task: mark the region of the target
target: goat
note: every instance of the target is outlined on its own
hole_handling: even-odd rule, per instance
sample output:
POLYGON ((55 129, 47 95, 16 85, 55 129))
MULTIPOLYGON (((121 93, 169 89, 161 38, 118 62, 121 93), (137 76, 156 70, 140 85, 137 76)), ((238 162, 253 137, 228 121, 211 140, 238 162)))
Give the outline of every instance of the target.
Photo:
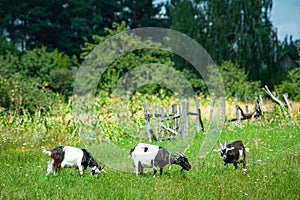
POLYGON ((246 166, 246 151, 248 151, 248 148, 245 148, 241 140, 238 140, 228 144, 225 143, 224 146, 220 143, 220 150, 221 156, 224 162, 224 168, 226 169, 228 168, 228 164, 233 164, 236 170, 238 167, 237 163, 243 163, 243 168, 247 167, 246 166))
POLYGON ((51 172, 55 175, 59 170, 64 168, 67 167, 76 167, 79 169, 80 175, 83 175, 84 170, 88 168, 88 167, 92 168, 92 175, 96 175, 99 173, 104 172, 104 166, 101 168, 90 154, 84 149, 80 149, 75 147, 69 146, 58 146, 48 152, 45 148, 42 152, 50 156, 50 160, 48 164, 47 173, 48 176, 51 172))
POLYGON ((154 176, 152 177, 155 177, 158 167, 160 170, 160 175, 162 175, 163 171, 163 167, 164 167, 169 164, 169 165, 176 164, 182 166, 181 173, 185 170, 189 171, 191 169, 191 165, 189 163, 187 158, 181 153, 179 153, 179 157, 176 157, 176 156, 169 153, 165 148, 150 144, 140 143, 134 147, 130 152, 128 156, 129 157, 133 159, 136 176, 140 171, 141 175, 143 172, 143 168, 153 168, 154 170, 154 176))

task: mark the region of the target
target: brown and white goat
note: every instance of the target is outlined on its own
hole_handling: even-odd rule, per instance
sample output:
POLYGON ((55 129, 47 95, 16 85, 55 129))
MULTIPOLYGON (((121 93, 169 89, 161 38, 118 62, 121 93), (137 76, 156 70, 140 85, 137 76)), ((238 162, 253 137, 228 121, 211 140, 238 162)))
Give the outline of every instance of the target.
POLYGON ((226 144, 225 142, 224 147, 220 142, 220 152, 224 162, 224 168, 226 169, 228 168, 228 164, 233 164, 236 170, 238 167, 237 163, 242 163, 244 169, 246 166, 246 151, 248 151, 248 149, 244 147, 243 143, 240 139, 229 144, 226 144))
POLYGON ((49 151, 48 151, 44 149, 43 152, 44 153, 50 156, 50 160, 48 164, 47 175, 51 173, 51 172, 55 175, 59 170, 64 168, 65 167, 76 167, 79 169, 80 175, 83 175, 83 171, 89 167, 92 168, 92 175, 96 175, 99 173, 104 172, 103 168, 101 168, 90 154, 84 149, 80 149, 75 147, 69 146, 58 146, 53 149, 49 151))

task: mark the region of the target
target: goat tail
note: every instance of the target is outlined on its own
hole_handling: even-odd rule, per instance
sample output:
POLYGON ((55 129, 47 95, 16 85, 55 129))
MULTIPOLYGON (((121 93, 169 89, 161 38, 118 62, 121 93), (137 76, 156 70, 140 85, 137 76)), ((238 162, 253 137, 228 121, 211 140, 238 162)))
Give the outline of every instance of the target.
POLYGON ((51 151, 49 151, 44 148, 43 148, 42 152, 45 154, 47 154, 47 155, 51 156, 51 151))

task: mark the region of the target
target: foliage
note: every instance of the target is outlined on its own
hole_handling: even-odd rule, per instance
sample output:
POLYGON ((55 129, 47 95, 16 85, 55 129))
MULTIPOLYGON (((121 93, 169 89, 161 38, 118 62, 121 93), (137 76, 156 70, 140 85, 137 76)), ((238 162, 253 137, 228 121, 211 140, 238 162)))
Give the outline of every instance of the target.
MULTIPOLYGON (((118 83, 127 91, 133 92, 142 86, 144 86, 145 80, 151 80, 153 84, 148 84, 147 87, 143 87, 138 91, 143 92, 148 92, 157 93, 162 86, 154 85, 160 83, 163 76, 167 76, 172 70, 175 74, 177 71, 172 68, 174 64, 171 60, 169 51, 161 50, 161 44, 153 42, 149 40, 142 41, 138 36, 131 36, 124 32, 128 30, 125 21, 120 24, 116 23, 111 24, 113 29, 105 28, 107 34, 105 37, 99 36, 94 36, 95 43, 86 43, 81 56, 89 63, 88 66, 92 66, 94 70, 90 76, 94 76, 99 69, 99 74, 103 72, 99 84, 99 90, 105 91, 109 95, 113 92, 118 83), (109 62, 109 59, 113 61, 104 72, 103 70, 102 72, 104 63, 109 62), (98 46, 105 49, 105 58, 102 56, 104 53, 99 50, 98 46), (115 58, 115 52, 126 52, 115 58), (144 46, 150 47, 147 49, 143 49, 144 46), (155 73, 159 70, 159 74, 155 73)), ((176 83, 181 80, 175 80, 165 79, 165 80, 176 83)))
MULTIPOLYGON (((237 94, 241 98, 245 95, 252 97, 260 82, 248 82, 260 80, 261 85, 267 84, 271 87, 281 82, 283 76, 282 71, 278 63, 287 52, 294 51, 296 43, 291 40, 289 45, 287 39, 281 44, 278 40, 274 28, 270 20, 272 1, 204 1, 176 0, 159 2, 150 0, 126 0, 108 1, 104 0, 78 1, 73 0, 44 2, 40 0, 29 2, 13 2, 5 0, 0 0, 0 55, 0 106, 7 108, 9 107, 30 106, 31 113, 34 106, 47 107, 46 98, 63 95, 66 99, 72 94, 74 75, 72 68, 78 66, 76 58, 81 53, 82 59, 86 59, 96 46, 130 28, 150 26, 167 27, 177 30, 190 36, 202 45, 219 65, 223 65, 224 60, 229 60, 246 70, 242 71, 233 68, 229 75, 232 79, 224 77, 227 96, 237 94), (38 104, 36 99, 28 104, 24 102, 17 105, 14 97, 10 95, 14 82, 22 88, 19 94, 24 99, 41 91, 42 96, 38 104), (8 86, 6 82, 10 82, 12 86, 8 86), (112 25, 112 28, 104 28, 112 25), (165 9, 166 13, 160 12, 165 9)), ((119 85, 133 94, 137 92, 143 94, 147 93, 156 94, 162 98, 177 92, 174 88, 178 88, 182 91, 186 90, 181 79, 173 79, 171 74, 179 71, 189 82, 196 93, 208 94, 207 88, 203 80, 193 67, 187 62, 166 51, 158 50, 163 44, 147 41, 143 41, 139 38, 123 35, 120 41, 112 40, 110 44, 113 50, 120 50, 119 42, 125 42, 131 48, 136 49, 146 43, 154 48, 148 49, 140 49, 123 54, 116 59, 103 74, 98 85, 98 94, 111 95, 119 85), (159 68, 160 74, 152 73, 159 68), (161 64, 168 67, 162 68, 161 64), (167 87, 173 84, 173 88, 167 87), (144 80, 153 80, 148 82, 144 80)), ((298 74, 297 70, 290 73, 285 81, 275 88, 280 92, 286 92, 287 88, 291 98, 298 100, 298 74)), ((110 59, 112 55, 106 55, 102 57, 96 57, 94 61, 98 64, 110 59)), ((86 77, 86 84, 90 83, 90 77, 86 77)))
MULTIPOLYGON (((98 36, 105 38, 112 35, 107 28, 114 22, 120 23, 124 20, 127 24, 125 28, 154 27, 167 27, 188 35, 204 47, 219 66, 223 61, 229 60, 243 67, 251 81, 256 81, 260 80, 262 85, 267 85, 271 88, 282 81, 284 77, 280 64, 281 58, 295 50, 296 43, 291 38, 289 43, 287 39, 282 42, 278 41, 277 34, 270 19, 270 15, 272 7, 272 1, 261 1, 249 0, 234 1, 228 0, 224 1, 182 0, 159 1, 151 0, 119 0, 113 1, 101 0, 79 1, 75 0, 61 1, 55 0, 47 2, 41 0, 31 1, 13 2, 6 0, 0 0, 0 55, 8 50, 12 55, 21 50, 31 50, 45 46, 50 51, 58 50, 70 56, 74 55, 78 57, 87 46, 83 44, 92 44, 101 40, 98 36)), ((208 93, 205 85, 197 73, 187 62, 173 57, 172 61, 176 64, 175 69, 191 74, 186 78, 190 81, 196 92, 208 93)), ((62 92, 55 85, 53 90, 61 92, 65 95, 71 94, 66 89, 62 92)), ((111 71, 112 77, 119 77, 118 71, 111 71)), ((68 72, 64 70, 56 74, 67 74, 68 72)))
POLYGON ((83 43, 92 41, 92 35, 98 34, 102 35, 104 32, 103 27, 107 27, 113 22, 119 22, 124 19, 133 27, 160 24, 160 19, 155 17, 160 11, 161 6, 153 4, 151 0, 136 1, 128 0, 106 1, 108 0, 95 0, 85 1, 71 0, 65 1, 55 0, 48 2, 38 0, 31 2, 26 1, 18 2, 12 2, 5 0, 0 0, 0 34, 4 33, 19 46, 23 50, 29 50, 38 47, 45 46, 51 51, 57 48, 60 51, 62 51, 69 55, 75 55, 79 56, 83 43))
POLYGON ((63 95, 67 97, 72 94, 73 84, 73 73, 70 67, 78 65, 75 57, 71 58, 55 49, 53 52, 48 52, 44 46, 43 48, 37 48, 33 50, 23 52, 19 54, 14 54, 10 52, 0 56, 0 72, 1 76, 0 81, 0 91, 1 95, 0 104, 1 107, 20 110, 24 109, 34 113, 36 108, 44 110, 49 108, 49 106, 59 103, 63 95))
POLYGON ((6 52, 8 53, 2 54, 0 56, 0 73, 1 77, 8 77, 12 74, 18 72, 17 67, 17 66, 19 62, 19 56, 11 52, 6 52))
MULTIPOLYGON (((270 19, 270 15, 272 6, 272 1, 256 1, 252 0, 232 1, 204 1, 172 0, 168 8, 170 11, 170 27, 188 35, 194 39, 204 47, 218 65, 224 61, 229 60, 243 67, 246 71, 250 80, 255 81, 260 80, 262 84, 273 85, 280 82, 282 78, 282 71, 279 62, 285 51, 285 46, 278 41, 277 35, 270 19)), ((182 68, 187 67, 187 63, 181 63, 182 68)))
POLYGON ((173 0, 169 6, 170 11, 171 9, 170 16, 170 28, 186 34, 192 38, 196 40, 199 33, 194 30, 196 29, 201 31, 203 27, 204 24, 198 23, 197 19, 196 21, 194 16, 198 16, 200 14, 193 4, 193 2, 188 0, 173 0))
POLYGON ((167 19, 164 19, 160 17, 161 10, 164 4, 163 2, 156 2, 155 4, 153 0, 141 0, 137 1, 133 0, 122 0, 122 5, 124 9, 122 11, 122 20, 125 20, 130 28, 151 27, 166 27, 167 25, 167 19))
POLYGON ((6 80, 1 78, 0 78, 0 103, 1 107, 5 108, 9 108, 9 107, 11 104, 11 100, 9 96, 9 94, 6 87, 2 85, 4 84, 2 83, 6 80))
MULTIPOLYGON (((219 66, 210 66, 208 72, 209 70, 209 76, 208 87, 215 87, 215 88, 223 82, 225 88, 225 92, 227 97, 234 97, 236 94, 238 97, 243 99, 244 96, 247 96, 247 98, 251 99, 255 96, 254 95, 258 90, 260 83, 261 82, 251 82, 249 81, 244 69, 238 67, 238 65, 233 63, 229 61, 225 61, 219 66), (217 76, 214 74, 218 72, 221 73, 223 80, 217 80, 215 77, 217 76)), ((221 90, 220 93, 215 95, 220 96, 226 95, 221 93, 221 90)))
POLYGON ((12 110, 23 112, 23 111, 33 113, 37 110, 45 111, 50 109, 52 106, 56 106, 62 103, 64 100, 62 96, 58 94, 56 94, 51 91, 47 89, 41 89, 37 83, 35 79, 31 79, 29 78, 25 79, 19 74, 15 74, 8 78, 0 78, 0 91, 4 94, 1 99, 1 107, 8 108, 12 110))
POLYGON ((63 95, 66 99, 67 98, 71 96, 73 91, 74 77, 74 71, 73 73, 72 69, 67 68, 64 68, 62 69, 55 69, 51 70, 49 75, 49 79, 47 82, 47 80, 43 82, 43 87, 45 87, 56 93, 63 95))
POLYGON ((175 61, 175 68, 181 71, 181 73, 190 84, 193 88, 196 94, 201 94, 205 96, 209 95, 209 91, 208 90, 207 85, 201 76, 198 71, 196 71, 195 67, 191 66, 190 64, 185 67, 185 68, 180 70, 178 65, 179 65, 183 62, 180 62, 182 59, 177 60, 178 56, 173 56, 172 59, 173 60, 175 61))
POLYGON ((297 101, 299 101, 300 99, 300 89, 299 91, 300 85, 300 68, 298 67, 288 72, 288 74, 287 79, 283 81, 280 85, 275 86, 276 91, 280 94, 288 93, 290 99, 297 101))
MULTIPOLYGON (((288 94, 290 99, 297 101, 299 101, 300 99, 300 89, 299 91, 300 85, 300 58, 297 59, 299 60, 295 61, 298 63, 298 67, 292 70, 288 71, 288 74, 286 80, 282 81, 282 83, 278 85, 275 86, 276 91, 280 93, 278 94, 283 94, 287 93, 288 94)), ((300 45, 298 48, 298 53, 300 57, 300 45)))
POLYGON ((25 76, 27 77, 31 77, 39 79, 41 82, 50 80, 50 71, 56 69, 65 69, 77 64, 77 61, 75 57, 71 58, 64 54, 65 53, 59 53, 57 49, 51 52, 47 52, 46 47, 41 47, 43 48, 36 48, 32 50, 28 51, 25 51, 25 52, 21 57, 17 67, 17 70, 25 76))
POLYGON ((18 51, 16 47, 13 43, 14 42, 8 42, 6 37, 4 36, 0 36, 0 55, 3 55, 9 52, 12 53, 17 53, 18 51))

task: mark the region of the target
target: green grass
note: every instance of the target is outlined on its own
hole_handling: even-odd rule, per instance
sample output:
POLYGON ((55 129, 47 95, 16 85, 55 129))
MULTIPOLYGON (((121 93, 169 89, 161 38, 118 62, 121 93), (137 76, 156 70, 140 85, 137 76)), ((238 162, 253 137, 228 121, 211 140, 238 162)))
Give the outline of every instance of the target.
MULTIPOLYGON (((138 178, 135 174, 115 171, 107 166, 107 173, 94 177, 90 176, 90 170, 85 171, 84 177, 80 177, 78 172, 73 169, 64 169, 56 176, 51 175, 45 176, 48 161, 48 157, 41 153, 41 145, 54 147, 60 141, 58 136, 53 139, 47 136, 33 140, 34 131, 30 133, 21 135, 16 132, 9 132, 7 128, 2 129, 0 141, 0 199, 300 199, 300 189, 299 185, 300 177, 300 130, 297 125, 285 123, 273 123, 265 124, 258 122, 252 122, 247 125, 246 123, 241 126, 236 126, 235 123, 229 124, 224 129, 220 139, 222 143, 240 139, 251 149, 247 154, 247 171, 237 170, 231 165, 225 170, 219 153, 210 152, 205 159, 199 159, 199 148, 203 139, 202 135, 197 135, 186 155, 192 165, 192 171, 180 174, 180 167, 175 166, 169 171, 167 166, 162 177, 152 178, 152 170, 138 178)), ((129 139, 120 141, 118 144, 129 151, 129 147, 134 145, 128 143, 129 139)), ((75 140, 65 140, 68 144, 81 145, 75 140)), ((214 148, 218 148, 217 143, 214 148)))

